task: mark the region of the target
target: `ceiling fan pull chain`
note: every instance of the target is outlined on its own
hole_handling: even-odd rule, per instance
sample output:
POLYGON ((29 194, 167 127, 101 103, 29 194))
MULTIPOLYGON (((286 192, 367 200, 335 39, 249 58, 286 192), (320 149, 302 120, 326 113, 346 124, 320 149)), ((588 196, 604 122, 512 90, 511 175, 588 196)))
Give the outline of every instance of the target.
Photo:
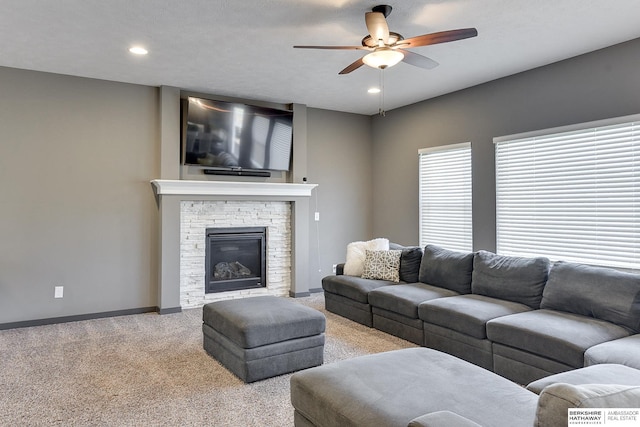
POLYGON ((379 109, 379 115, 384 117, 385 116, 384 103, 384 96, 385 92, 384 83, 384 68, 380 68, 380 88, 379 109))

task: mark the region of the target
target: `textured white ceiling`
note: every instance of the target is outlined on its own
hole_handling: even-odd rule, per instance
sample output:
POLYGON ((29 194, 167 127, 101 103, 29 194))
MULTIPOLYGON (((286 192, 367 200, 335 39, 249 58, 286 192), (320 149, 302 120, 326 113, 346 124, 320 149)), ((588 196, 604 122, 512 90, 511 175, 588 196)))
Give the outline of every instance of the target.
MULTIPOLYGON (((293 50, 292 45, 358 45, 367 32, 363 15, 381 1, 357 0, 0 0, 0 66, 5 66, 155 86, 166 85, 199 92, 282 103, 301 103, 312 107, 366 114, 378 113, 379 95, 368 95, 367 88, 380 84, 380 71, 365 66, 347 75, 338 76, 339 71, 362 55, 361 51, 293 50), (127 51, 131 44, 146 45, 150 53, 145 57, 134 57, 127 51)), ((439 62, 440 66, 430 71, 401 63, 384 72, 384 107, 388 110, 640 37, 640 0, 401 0, 388 3, 394 8, 387 20, 391 30, 408 37, 456 28, 475 27, 479 34, 476 38, 413 49, 439 62)))

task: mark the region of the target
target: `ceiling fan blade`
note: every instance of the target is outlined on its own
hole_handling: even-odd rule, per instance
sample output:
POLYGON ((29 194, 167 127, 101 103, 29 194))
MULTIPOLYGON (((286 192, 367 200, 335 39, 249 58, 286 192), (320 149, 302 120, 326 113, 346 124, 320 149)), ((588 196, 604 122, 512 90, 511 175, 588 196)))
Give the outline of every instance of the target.
POLYGON ((399 41, 396 45, 403 48, 412 47, 416 47, 436 44, 454 41, 477 36, 478 32, 475 28, 464 28, 466 29, 461 29, 438 32, 414 37, 399 41))
POLYGON ((371 50, 371 48, 363 46, 306 46, 297 45, 292 47, 294 48, 311 49, 320 49, 341 50, 371 50))
POLYGON ((382 41, 385 45, 388 44, 389 36, 389 30, 384 14, 380 12, 366 12, 365 17, 366 25, 370 35, 377 42, 382 41))
POLYGON ((355 61, 345 68, 338 73, 341 75, 350 73, 353 71, 359 68, 364 65, 362 58, 359 58, 359 59, 355 61))
POLYGON ((403 53, 404 57, 402 61, 411 65, 425 69, 432 69, 438 66, 439 63, 429 58, 419 54, 403 49, 396 49, 403 53))

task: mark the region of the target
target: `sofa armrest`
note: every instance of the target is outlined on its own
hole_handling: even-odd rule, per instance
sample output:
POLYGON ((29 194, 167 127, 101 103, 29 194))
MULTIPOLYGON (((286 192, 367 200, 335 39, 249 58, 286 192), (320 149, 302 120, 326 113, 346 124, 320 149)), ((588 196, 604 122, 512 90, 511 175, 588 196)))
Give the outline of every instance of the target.
POLYGON ((539 397, 534 426, 543 426, 568 425, 568 409, 573 408, 587 409, 592 408, 640 408, 640 386, 629 386, 613 384, 595 384, 573 385, 562 383, 556 383, 545 387, 539 397))
POLYGON ((481 427, 480 425, 472 421, 467 418, 450 411, 439 411, 423 415, 414 419, 409 423, 408 427, 481 427))

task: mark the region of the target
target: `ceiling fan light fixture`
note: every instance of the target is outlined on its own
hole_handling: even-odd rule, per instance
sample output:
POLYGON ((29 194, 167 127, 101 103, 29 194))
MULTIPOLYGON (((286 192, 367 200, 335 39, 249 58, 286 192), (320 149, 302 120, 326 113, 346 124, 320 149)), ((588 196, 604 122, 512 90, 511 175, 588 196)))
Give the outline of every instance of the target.
POLYGON ((402 52, 388 48, 380 48, 364 56, 362 60, 365 64, 371 67, 376 68, 384 69, 392 66, 403 60, 404 56, 402 52))
POLYGON ((133 46, 129 48, 129 52, 136 55, 144 55, 148 54, 148 50, 145 48, 141 46, 133 46))

